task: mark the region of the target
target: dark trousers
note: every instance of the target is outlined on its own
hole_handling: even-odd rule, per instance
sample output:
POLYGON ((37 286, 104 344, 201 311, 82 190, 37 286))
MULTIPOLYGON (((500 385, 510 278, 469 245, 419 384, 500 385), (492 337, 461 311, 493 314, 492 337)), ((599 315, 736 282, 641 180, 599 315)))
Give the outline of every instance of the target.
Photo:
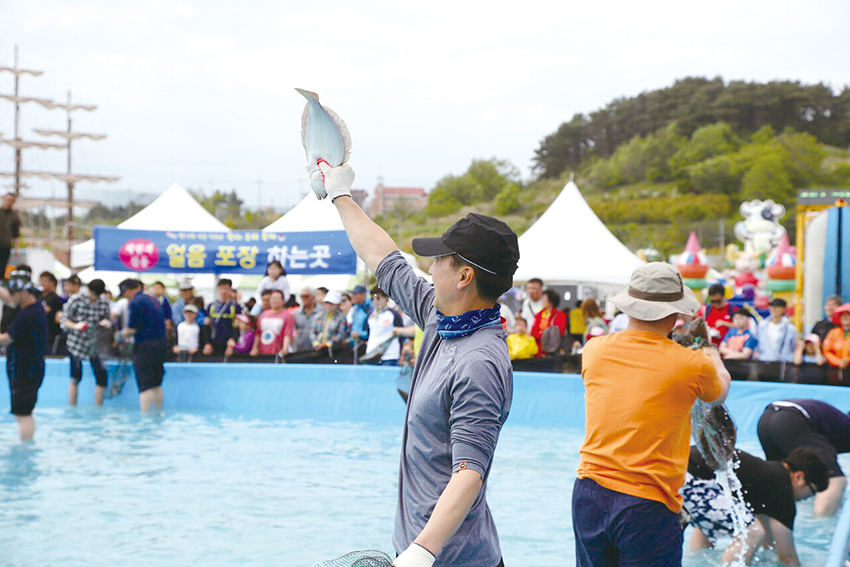
POLYGON ((5 279, 6 275, 6 269, 11 253, 11 249, 5 248, 0 248, 0 279, 5 279))
POLYGON ((757 430, 759 439, 766 456, 766 460, 777 461, 785 458, 795 449, 799 447, 807 447, 815 451, 827 464, 829 477, 839 477, 844 475, 839 465, 837 450, 825 436, 814 429, 810 421, 797 408, 770 405, 765 410, 758 423, 757 430))
MULTIPOLYGON (((90 363, 95 376, 97 385, 102 387, 106 387, 108 379, 108 374, 104 364, 98 356, 93 354, 90 359, 90 363)), ((82 380, 82 370, 83 360, 75 357, 70 355, 71 373, 71 379, 75 380, 77 384, 82 380)))
POLYGON ((574 485, 572 501, 572 520, 575 534, 577 567, 614 567, 618 566, 645 567, 681 567, 683 547, 683 534, 678 515, 659 502, 624 494, 604 488, 591 479, 577 479, 574 485))

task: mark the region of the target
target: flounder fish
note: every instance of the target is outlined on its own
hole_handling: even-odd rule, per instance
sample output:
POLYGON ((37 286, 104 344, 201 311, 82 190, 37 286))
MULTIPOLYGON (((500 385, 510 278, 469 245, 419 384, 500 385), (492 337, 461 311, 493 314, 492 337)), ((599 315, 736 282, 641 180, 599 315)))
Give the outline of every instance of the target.
POLYGON ((351 137, 347 127, 335 112, 320 104, 318 95, 313 92, 296 88, 295 90, 307 99, 302 118, 301 137, 308 163, 307 169, 311 174, 311 186, 318 199, 324 199, 327 195, 321 174, 315 175, 319 172, 318 163, 325 160, 332 168, 343 164, 349 159, 351 151, 351 137))

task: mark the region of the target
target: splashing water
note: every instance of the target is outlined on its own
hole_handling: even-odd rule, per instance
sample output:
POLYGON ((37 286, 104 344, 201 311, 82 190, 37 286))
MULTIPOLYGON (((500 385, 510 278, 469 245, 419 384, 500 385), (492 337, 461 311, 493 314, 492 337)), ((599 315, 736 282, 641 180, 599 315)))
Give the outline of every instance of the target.
POLYGON ((748 511, 746 502, 744 501, 741 483, 734 471, 741 463, 736 457, 727 461, 725 470, 715 470, 715 477, 725 496, 731 504, 731 516, 733 520, 733 539, 741 542, 734 561, 730 564, 734 567, 743 567, 748 553, 747 534, 748 527, 747 522, 748 511))
POLYGON ((743 498, 742 485, 735 472, 741 463, 734 450, 736 439, 736 429, 730 416, 723 406, 711 406, 698 399, 691 411, 691 420, 692 436, 702 456, 715 473, 715 478, 726 499, 731 505, 730 514, 733 521, 733 540, 742 542, 731 566, 744 567, 748 549, 746 538, 748 526, 747 522, 748 514, 747 505, 743 498))

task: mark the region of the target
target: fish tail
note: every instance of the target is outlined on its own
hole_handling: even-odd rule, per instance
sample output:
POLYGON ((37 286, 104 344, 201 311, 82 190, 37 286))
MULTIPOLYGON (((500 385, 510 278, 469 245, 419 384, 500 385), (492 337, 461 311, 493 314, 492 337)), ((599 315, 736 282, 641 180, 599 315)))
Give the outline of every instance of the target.
POLYGON ((296 91, 307 99, 315 102, 319 102, 319 95, 314 92, 302 89, 295 88, 296 91))

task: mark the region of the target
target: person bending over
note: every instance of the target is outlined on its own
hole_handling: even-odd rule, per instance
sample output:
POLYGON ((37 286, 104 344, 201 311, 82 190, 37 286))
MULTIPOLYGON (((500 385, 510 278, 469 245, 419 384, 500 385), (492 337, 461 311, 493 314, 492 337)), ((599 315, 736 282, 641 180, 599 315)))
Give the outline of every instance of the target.
POLYGON ((758 423, 758 437, 768 460, 777 460, 785 458, 797 447, 808 447, 815 451, 828 466, 829 484, 827 489, 818 493, 814 505, 814 512, 819 515, 832 515, 838 510, 846 484, 846 478, 839 465, 837 458, 837 454, 850 452, 850 415, 822 401, 807 399, 790 399, 774 402, 766 408, 758 423))
MULTIPOLYGON (((789 565, 800 565, 793 539, 794 520, 796 513, 796 501, 810 497, 825 490, 828 484, 827 465, 811 448, 797 448, 781 461, 766 461, 742 451, 735 451, 740 464, 735 472, 742 485, 742 494, 747 505, 746 518, 747 532, 739 536, 725 552, 723 558, 724 563, 732 563, 743 553, 742 544, 746 542, 746 553, 742 559, 749 565, 760 546, 775 547, 780 562, 789 565)), ((690 514, 694 529, 691 535, 690 548, 694 550, 714 546, 718 538, 735 534, 732 503, 724 494, 712 470, 695 446, 691 448, 686 482, 681 491, 685 508, 690 514)))

